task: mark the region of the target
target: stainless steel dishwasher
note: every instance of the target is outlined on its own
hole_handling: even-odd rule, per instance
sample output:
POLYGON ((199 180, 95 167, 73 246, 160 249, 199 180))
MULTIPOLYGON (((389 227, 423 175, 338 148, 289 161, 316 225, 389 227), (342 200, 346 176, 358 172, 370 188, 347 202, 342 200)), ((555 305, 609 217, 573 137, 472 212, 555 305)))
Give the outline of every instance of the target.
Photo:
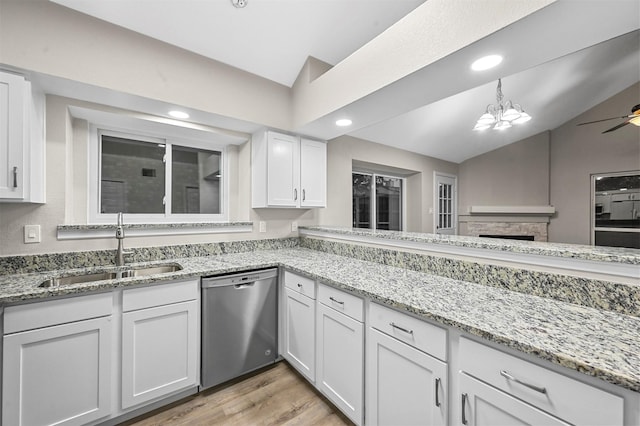
POLYGON ((202 279, 202 349, 201 388, 205 389, 222 383, 264 366, 275 362, 277 353, 277 269, 270 269, 202 279))

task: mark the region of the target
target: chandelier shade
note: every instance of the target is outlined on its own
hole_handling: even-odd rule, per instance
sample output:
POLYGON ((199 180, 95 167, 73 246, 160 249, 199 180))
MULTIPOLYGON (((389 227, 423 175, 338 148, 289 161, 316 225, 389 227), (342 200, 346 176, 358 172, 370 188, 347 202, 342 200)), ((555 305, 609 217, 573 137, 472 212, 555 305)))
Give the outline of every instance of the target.
POLYGON ((497 103, 488 105, 484 114, 481 115, 473 129, 479 131, 488 129, 494 123, 493 129, 502 130, 512 127, 512 124, 521 124, 531 120, 532 117, 524 111, 520 104, 514 103, 510 100, 504 101, 504 97, 502 91, 501 79, 499 79, 496 91, 496 97, 497 103))

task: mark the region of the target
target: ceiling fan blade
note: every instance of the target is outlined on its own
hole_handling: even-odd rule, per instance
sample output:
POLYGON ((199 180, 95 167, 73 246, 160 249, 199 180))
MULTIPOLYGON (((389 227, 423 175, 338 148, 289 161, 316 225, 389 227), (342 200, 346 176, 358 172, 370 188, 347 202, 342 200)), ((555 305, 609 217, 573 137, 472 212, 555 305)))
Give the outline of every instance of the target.
POLYGON ((630 123, 630 121, 626 121, 614 127, 604 131, 603 134, 606 133, 611 132, 620 128, 630 123))
POLYGON ((615 117, 603 119, 587 122, 577 124, 577 126, 578 126, 595 123, 617 119, 633 117, 634 116, 625 115, 627 116, 615 117))

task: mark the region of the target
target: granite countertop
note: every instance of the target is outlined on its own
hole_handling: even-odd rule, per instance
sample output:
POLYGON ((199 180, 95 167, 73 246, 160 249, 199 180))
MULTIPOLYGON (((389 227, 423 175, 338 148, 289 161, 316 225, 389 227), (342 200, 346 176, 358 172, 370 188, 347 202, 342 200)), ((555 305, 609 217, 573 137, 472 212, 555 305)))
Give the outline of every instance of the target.
POLYGON ((634 265, 640 265, 640 250, 631 248, 609 247, 574 244, 541 242, 506 239, 422 233, 377 230, 343 227, 316 226, 318 227, 299 227, 301 235, 317 233, 366 238, 373 238, 381 240, 399 241, 415 243, 436 244, 477 249, 486 249, 503 252, 547 256, 602 262, 610 262, 634 265))
MULTIPOLYGON (((432 275, 302 248, 289 248, 167 260, 160 263, 179 263, 184 269, 178 272, 139 278, 128 278, 45 289, 36 287, 43 280, 67 271, 0 276, 0 303, 4 304, 43 300, 49 297, 128 287, 171 279, 182 279, 276 266, 282 266, 347 291, 490 340, 636 392, 640 392, 640 318, 594 309, 478 284, 454 280, 432 275)), ((74 273, 88 272, 96 269, 77 269, 74 273)))

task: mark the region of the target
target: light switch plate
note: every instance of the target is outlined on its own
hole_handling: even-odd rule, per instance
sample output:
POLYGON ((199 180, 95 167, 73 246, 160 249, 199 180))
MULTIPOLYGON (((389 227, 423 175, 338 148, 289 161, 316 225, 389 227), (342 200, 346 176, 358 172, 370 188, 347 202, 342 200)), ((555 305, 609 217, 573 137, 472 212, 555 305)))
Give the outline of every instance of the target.
POLYGON ((264 221, 260 221, 259 224, 259 232, 266 232, 266 222, 264 221))
POLYGON ((298 223, 295 221, 294 220, 291 224, 291 230, 292 232, 296 232, 298 229, 298 223))
POLYGON ((41 243, 41 238, 40 225, 24 225, 24 244, 35 243, 41 243))

